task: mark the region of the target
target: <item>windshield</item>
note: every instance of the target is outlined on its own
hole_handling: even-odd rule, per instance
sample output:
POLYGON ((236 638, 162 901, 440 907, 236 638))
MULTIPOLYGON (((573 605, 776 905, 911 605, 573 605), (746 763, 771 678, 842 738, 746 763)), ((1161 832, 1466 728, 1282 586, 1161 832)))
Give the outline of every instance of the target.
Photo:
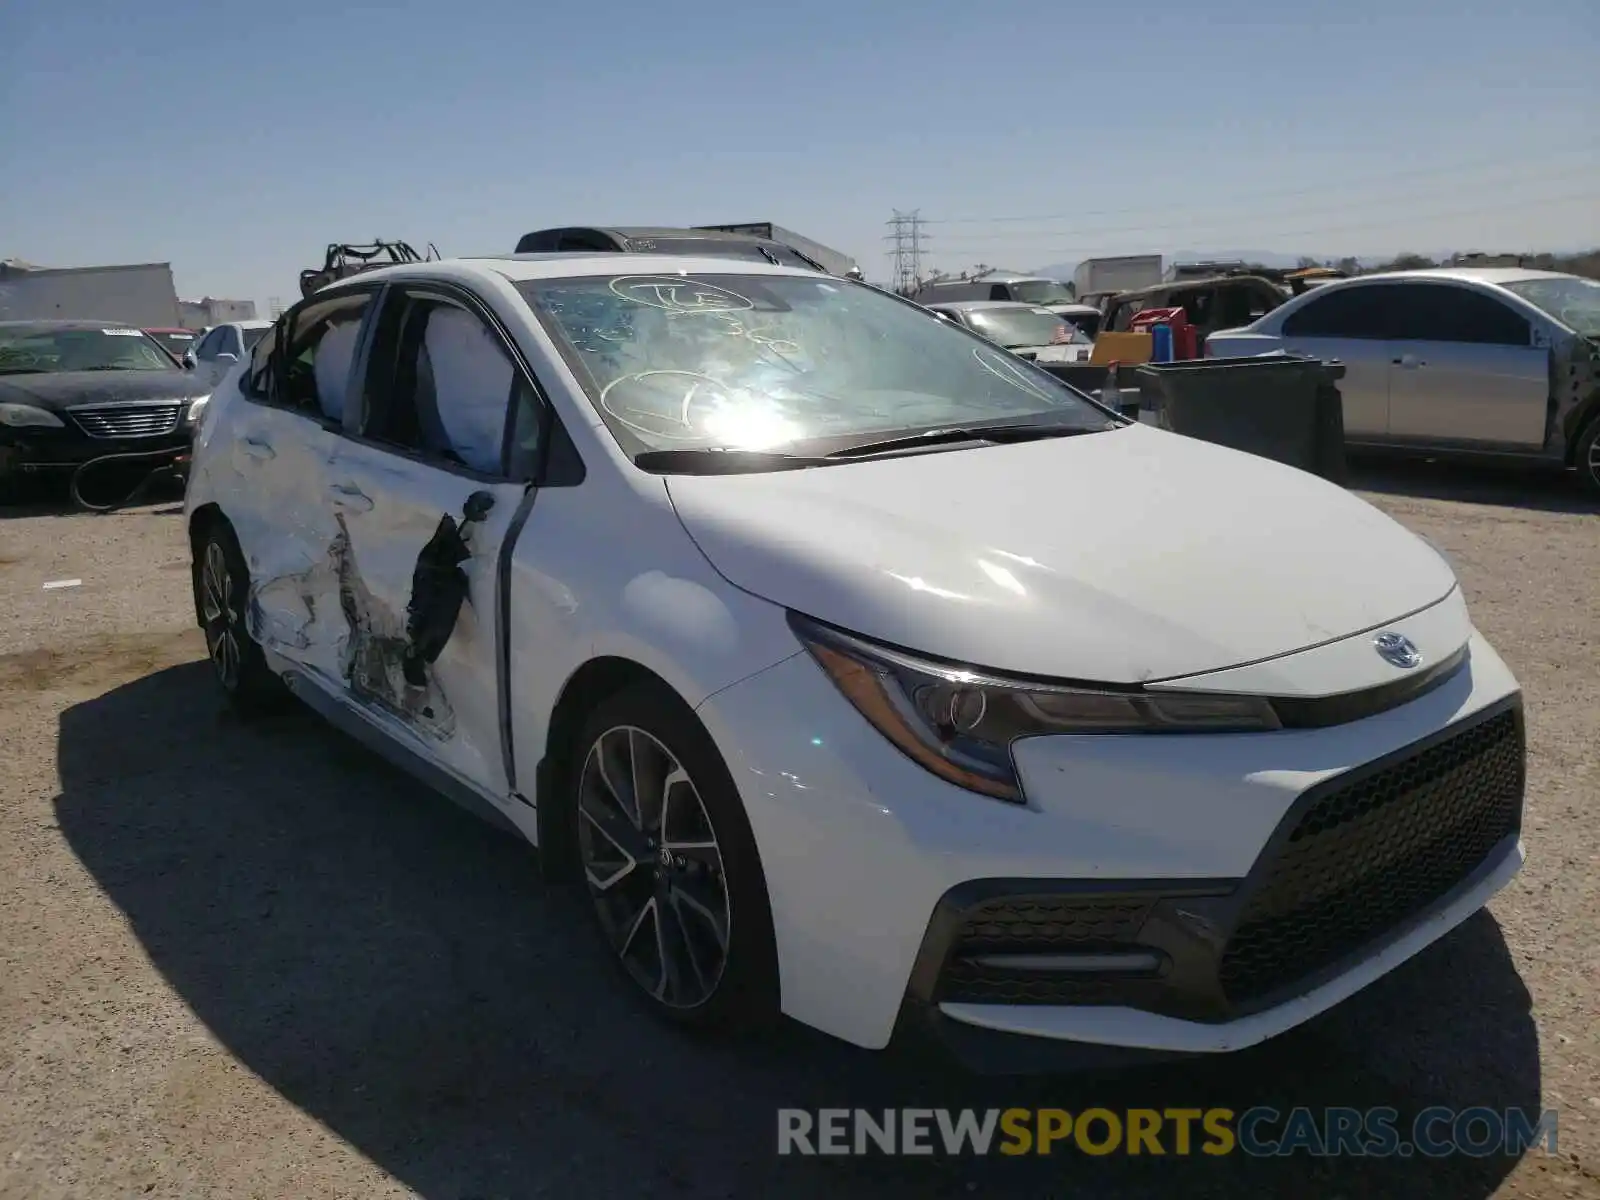
POLYGON ((31 373, 60 373, 76 371, 128 371, 177 370, 174 360, 141 330, 107 328, 103 329, 0 329, 0 374, 31 373))
POLYGON ((175 355, 180 357, 195 345, 196 338, 194 334, 174 331, 159 331, 150 335, 175 355))
POLYGON ((976 330, 997 343, 1008 348, 1035 347, 1056 344, 1088 344, 1088 340, 1076 326, 1046 309, 984 309, 971 311, 967 316, 976 330))
POLYGON ((1600 281, 1576 277, 1557 277, 1507 283, 1503 286, 1573 330, 1587 337, 1600 337, 1600 281))
POLYGON ((1098 313, 1073 313, 1062 318, 1075 326, 1083 336, 1083 340, 1091 344, 1098 331, 1101 319, 1098 313))
POLYGON ((252 328, 245 328, 240 331, 243 337, 244 347, 248 350, 252 349, 270 329, 270 326, 252 328))
POLYGON ((639 275, 527 281, 517 285, 586 388, 602 417, 630 455, 650 450, 790 448, 800 442, 982 422, 1043 420, 1090 430, 1109 427, 1109 415, 1049 374, 943 321, 928 320, 928 311, 864 285, 826 277, 738 275, 639 275))
POLYGON ((1013 299, 1019 302, 1031 304, 1057 304, 1074 302, 1074 297, 1070 287, 1060 282, 1052 280, 1033 280, 1009 283, 1007 287, 1013 299))

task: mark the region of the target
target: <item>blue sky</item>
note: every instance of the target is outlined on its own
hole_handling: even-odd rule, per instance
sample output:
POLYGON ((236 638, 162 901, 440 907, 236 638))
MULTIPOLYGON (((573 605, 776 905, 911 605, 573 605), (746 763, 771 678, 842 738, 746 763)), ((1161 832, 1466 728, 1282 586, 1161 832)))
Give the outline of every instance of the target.
POLYGON ((289 300, 327 241, 398 237, 452 254, 510 249, 522 231, 555 224, 776 221, 858 256, 873 277, 886 277, 885 224, 894 209, 921 209, 935 265, 1033 267, 1103 252, 1243 249, 1322 254, 1600 244, 1600 6, 1593 0, 1381 0, 1104 4, 862 0, 779 5, 534 4, 487 0, 371 5, 174 0, 154 7, 97 0, 9 0, 0 7, 0 254, 52 265, 171 261, 181 294, 289 300))

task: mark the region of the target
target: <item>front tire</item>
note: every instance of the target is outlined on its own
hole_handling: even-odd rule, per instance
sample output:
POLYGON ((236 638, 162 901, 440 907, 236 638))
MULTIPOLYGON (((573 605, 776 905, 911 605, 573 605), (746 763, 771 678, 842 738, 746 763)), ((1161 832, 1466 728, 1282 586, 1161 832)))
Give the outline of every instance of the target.
POLYGON ((1600 497, 1600 417, 1595 417, 1580 434, 1575 448, 1574 463, 1578 473, 1580 483, 1591 496, 1600 497))
POLYGON ((249 572, 234 534, 224 520, 212 520, 197 545, 193 565, 196 607, 213 671, 231 706, 242 716, 256 716, 280 708, 285 695, 284 686, 267 665, 260 647, 249 633, 246 618, 249 596, 249 572))
POLYGON ((743 1029, 766 1024, 777 1015, 777 968, 770 907, 755 841, 737 791, 712 740, 681 700, 661 684, 636 685, 601 702, 583 725, 568 789, 580 868, 599 929, 624 974, 658 1014, 678 1023, 704 1028, 743 1029))

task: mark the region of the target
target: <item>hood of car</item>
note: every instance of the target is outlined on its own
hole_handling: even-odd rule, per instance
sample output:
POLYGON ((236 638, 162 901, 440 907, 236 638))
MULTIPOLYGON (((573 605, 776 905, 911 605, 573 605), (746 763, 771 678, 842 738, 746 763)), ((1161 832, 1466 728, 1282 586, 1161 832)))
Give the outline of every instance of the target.
POLYGON ((914 455, 768 474, 668 477, 668 491, 688 533, 723 577, 747 592, 870 638, 982 668, 1063 679, 1131 683, 1169 679, 1273 658, 1380 626, 1442 600, 1457 586, 1448 564, 1421 539, 1345 489, 1276 462, 1134 424, 1065 439, 914 455))
POLYGON ((160 370, 93 371, 0 375, 0 402, 22 403, 54 411, 83 405, 168 399, 187 400, 206 394, 206 390, 186 372, 175 368, 170 371, 160 370))

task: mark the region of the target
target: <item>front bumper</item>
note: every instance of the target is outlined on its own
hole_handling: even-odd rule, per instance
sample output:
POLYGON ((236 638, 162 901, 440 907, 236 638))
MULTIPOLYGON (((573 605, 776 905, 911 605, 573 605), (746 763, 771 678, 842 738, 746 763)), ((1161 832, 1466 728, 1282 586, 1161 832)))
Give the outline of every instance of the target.
POLYGON ((155 454, 171 451, 174 457, 188 450, 195 431, 180 420, 173 432, 152 437, 92 437, 71 424, 64 429, 17 429, 0 425, 0 476, 66 473, 107 454, 155 454))
POLYGON ((1018 762, 1029 804, 1012 806, 948 786, 897 753, 843 699, 803 653, 708 699, 699 712, 726 758, 751 818, 772 903, 785 1013, 863 1047, 883 1048, 899 1028, 932 1028, 967 1057, 987 1044, 1118 1048, 1163 1055, 1234 1050, 1285 1032, 1371 982, 1480 909, 1519 867, 1523 764, 1520 698, 1514 678, 1488 643, 1474 633, 1464 667, 1435 690, 1389 711, 1327 728, 1230 735, 1042 738, 1019 744, 1018 762), (1032 904, 1031 935, 1010 930, 985 949, 1151 950, 1159 963, 1147 977, 1076 980, 998 975, 986 981, 953 964, 975 953, 959 933, 978 905, 1032 904), (1433 776, 1424 794, 1411 785, 1419 759, 1486 729, 1496 734, 1477 808, 1439 818, 1470 829, 1443 847, 1414 813, 1461 793, 1433 776), (1364 829, 1376 812, 1393 836, 1366 864, 1299 849, 1308 815, 1332 831, 1308 840, 1325 848, 1347 838, 1337 827, 1346 808, 1364 829), (1341 929, 1342 886, 1365 885, 1366 922, 1341 929), (1382 804, 1361 791, 1367 782, 1387 780, 1382 804))

